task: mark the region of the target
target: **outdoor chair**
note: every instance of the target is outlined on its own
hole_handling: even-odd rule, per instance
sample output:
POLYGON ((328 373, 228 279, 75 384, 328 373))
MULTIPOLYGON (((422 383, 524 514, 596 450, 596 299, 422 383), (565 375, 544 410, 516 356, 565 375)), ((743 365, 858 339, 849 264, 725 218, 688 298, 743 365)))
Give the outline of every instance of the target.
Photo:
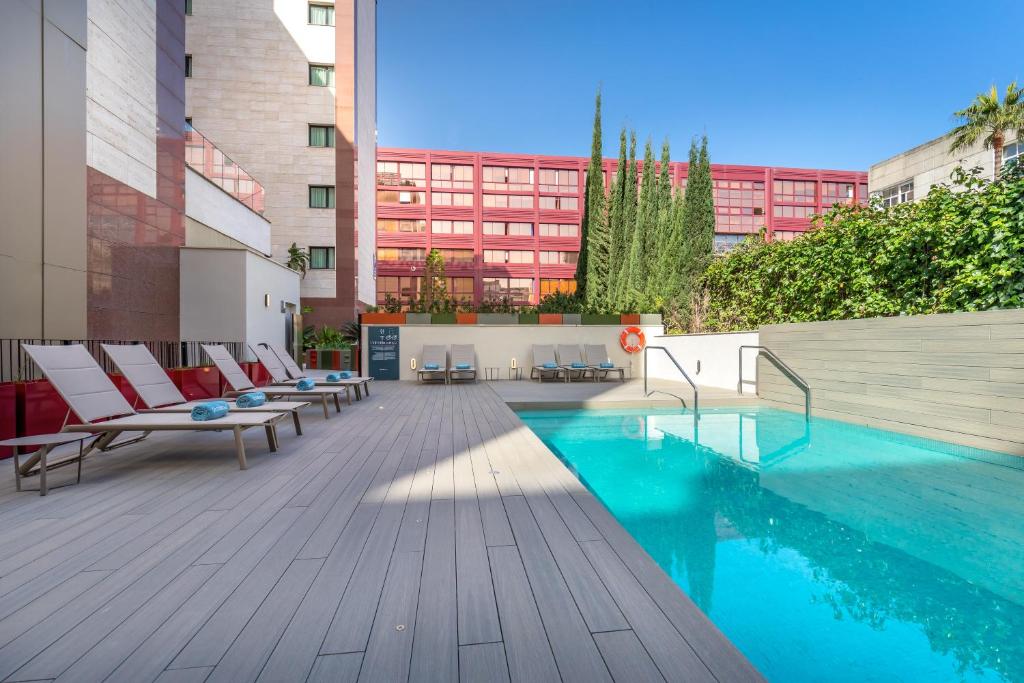
MULTIPOLYGON (((319 381, 326 381, 327 376, 336 371, 326 370, 303 371, 283 346, 279 344, 262 344, 273 352, 283 366, 288 378, 296 381, 300 379, 310 378, 319 381)), ((351 386, 355 391, 356 400, 361 400, 363 391, 369 397, 369 383, 373 381, 373 377, 363 377, 357 375, 342 379, 336 382, 329 382, 333 385, 340 385, 351 386)))
POLYGON ((476 363, 476 357, 475 346, 468 344, 456 344, 451 346, 451 366, 449 370, 449 381, 460 380, 471 380, 475 382, 477 378, 476 363))
POLYGON ((559 365, 563 370, 566 382, 576 379, 585 379, 588 373, 593 371, 583 360, 580 349, 578 345, 558 345, 557 350, 559 365))
POLYGON ((618 366, 611 362, 605 345, 585 345, 586 362, 593 372, 594 381, 605 380, 610 373, 618 373, 621 381, 625 382, 625 372, 626 368, 623 366, 618 366))
POLYGON ((417 371, 417 379, 420 381, 427 381, 440 379, 443 383, 448 383, 448 374, 447 351, 446 346, 434 345, 426 345, 422 347, 421 362, 417 371))
POLYGON ((536 379, 541 382, 545 379, 556 379, 560 378, 562 371, 557 361, 555 354, 555 350, 553 345, 538 345, 536 344, 532 346, 532 357, 533 361, 531 369, 530 379, 536 379))

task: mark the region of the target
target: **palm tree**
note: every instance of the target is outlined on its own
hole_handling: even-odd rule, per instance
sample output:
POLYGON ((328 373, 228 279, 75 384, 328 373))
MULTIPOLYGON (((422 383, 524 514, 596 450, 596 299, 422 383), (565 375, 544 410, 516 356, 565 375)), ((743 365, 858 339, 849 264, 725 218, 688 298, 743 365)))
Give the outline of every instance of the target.
POLYGON ((951 131, 952 140, 951 153, 966 150, 983 138, 984 149, 994 149, 995 174, 998 178, 1002 165, 1002 156, 1006 133, 1015 131, 1018 140, 1024 140, 1024 90, 1019 89, 1015 81, 1009 84, 1001 103, 997 88, 994 84, 989 91, 978 94, 973 102, 965 109, 955 112, 955 116, 961 123, 951 131))

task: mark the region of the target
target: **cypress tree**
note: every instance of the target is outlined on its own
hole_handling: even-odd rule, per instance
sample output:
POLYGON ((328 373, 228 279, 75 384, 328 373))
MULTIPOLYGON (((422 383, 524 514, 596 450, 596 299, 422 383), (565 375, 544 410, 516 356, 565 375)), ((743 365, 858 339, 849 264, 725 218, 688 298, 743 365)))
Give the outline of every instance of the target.
POLYGON ((637 139, 635 131, 630 132, 630 141, 629 156, 625 172, 622 176, 624 185, 621 218, 622 244, 621 258, 622 262, 619 273, 614 308, 620 311, 628 311, 632 304, 629 287, 631 278, 633 245, 636 240, 636 219, 638 211, 638 192, 636 154, 637 139))
POLYGON ((623 217, 625 182, 627 171, 627 146, 626 131, 624 126, 620 133, 620 145, 616 176, 615 180, 610 189, 608 205, 608 222, 609 244, 608 277, 607 297, 609 310, 616 310, 619 278, 624 268, 624 258, 627 248, 624 244, 625 238, 625 232, 623 228, 623 217))
POLYGON ((657 226, 657 171, 655 166, 651 142, 648 140, 645 147, 634 241, 630 256, 630 276, 629 287, 633 301, 647 305, 649 301, 651 266, 657 226))
POLYGON ((671 247, 672 192, 670 170, 670 149, 667 137, 662 145, 660 166, 657 184, 657 209, 656 226, 651 264, 650 287, 650 292, 655 293, 663 299, 667 298, 670 293, 665 265, 666 261, 666 253, 671 247))
POLYGON ((698 150, 695 143, 691 148, 690 166, 684 203, 682 224, 684 229, 682 248, 686 260, 680 266, 681 285, 679 289, 679 305, 684 306, 684 313, 688 313, 689 298, 697 282, 712 258, 715 223, 715 217, 713 199, 713 184, 707 147, 707 139, 705 135, 698 150))
POLYGON ((602 309, 607 301, 608 259, 608 236, 602 163, 601 113, 601 95, 599 90, 595 99, 595 110, 592 137, 592 153, 587 172, 584 200, 584 211, 581 227, 581 243, 576 272, 577 292, 589 309, 602 309))

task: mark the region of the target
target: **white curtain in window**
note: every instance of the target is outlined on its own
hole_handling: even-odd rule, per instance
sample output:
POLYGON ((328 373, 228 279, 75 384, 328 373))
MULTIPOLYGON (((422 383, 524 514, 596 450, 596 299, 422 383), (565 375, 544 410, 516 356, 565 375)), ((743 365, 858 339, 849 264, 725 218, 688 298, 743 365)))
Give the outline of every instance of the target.
POLYGON ((330 6, 309 4, 309 24, 318 25, 330 26, 334 25, 334 8, 330 6))

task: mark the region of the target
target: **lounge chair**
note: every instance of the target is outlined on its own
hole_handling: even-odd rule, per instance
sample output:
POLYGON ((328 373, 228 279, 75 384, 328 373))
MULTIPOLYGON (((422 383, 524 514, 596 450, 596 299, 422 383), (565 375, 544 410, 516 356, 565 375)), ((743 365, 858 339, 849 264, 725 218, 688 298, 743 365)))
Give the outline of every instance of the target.
POLYGON ((452 345, 451 350, 451 366, 449 370, 449 381, 453 381, 457 379, 469 379, 475 382, 477 378, 477 374, 475 366, 476 358, 475 347, 471 345, 462 344, 464 345, 452 345))
MULTIPOLYGON (((129 383, 144 406, 139 412, 190 412, 202 401, 194 400, 188 402, 144 344, 100 344, 103 350, 129 383)), ((275 401, 268 401, 257 407, 251 408, 239 407, 232 401, 228 401, 231 411, 268 412, 291 413, 297 436, 302 434, 298 410, 309 405, 309 402, 275 401)))
MULTIPOLYGON (((38 366, 69 407, 69 415, 73 413, 83 424, 71 425, 65 424, 61 431, 97 433, 98 437, 85 451, 86 455, 94 449, 104 450, 123 432, 186 431, 231 431, 234 436, 236 454, 240 469, 247 469, 242 431, 258 426, 265 429, 269 448, 272 452, 277 450, 276 423, 285 416, 279 412, 234 412, 215 420, 195 421, 188 414, 167 412, 137 413, 83 345, 34 345, 22 344, 22 348, 38 366)), ((40 464, 40 494, 45 495, 46 450, 45 446, 21 464, 19 476, 31 471, 40 464)))
MULTIPOLYGON (((302 370, 283 346, 279 344, 263 344, 262 346, 269 348, 277 357, 283 366, 288 378, 294 380, 309 378, 319 381, 326 381, 326 376, 336 371, 326 370, 321 370, 309 372, 302 370)), ((369 397, 369 382, 374 381, 372 377, 355 376, 329 384, 352 386, 355 391, 356 400, 361 400, 363 391, 369 397)))
POLYGON ((421 363, 417 371, 417 379, 420 381, 441 379, 444 383, 448 382, 447 350, 445 346, 433 345, 425 345, 422 350, 421 357, 421 363))
MULTIPOLYGON (((312 379, 310 378, 302 378, 294 379, 289 376, 285 367, 278 356, 269 347, 257 345, 250 347, 260 363, 271 376, 270 387, 296 387, 300 381, 312 379)), ((333 388, 345 390, 346 399, 348 404, 352 404, 350 389, 359 387, 343 382, 330 383, 333 388)), ((327 388, 325 383, 321 382, 327 388)))
POLYGON ((566 382, 571 381, 574 377, 577 379, 584 379, 591 370, 583 360, 580 349, 578 345, 558 345, 557 350, 559 365, 564 371, 566 382))
POLYGON ((319 399, 322 405, 325 419, 329 417, 328 399, 333 398, 337 413, 342 409, 338 396, 343 390, 348 394, 348 387, 329 387, 317 386, 310 390, 301 390, 294 386, 272 385, 257 388, 223 345, 202 345, 203 350, 214 363, 222 375, 227 387, 223 393, 225 397, 237 396, 250 391, 261 391, 271 399, 319 399))
POLYGON ((586 361, 593 373, 594 381, 606 379, 609 374, 614 372, 618 373, 621 381, 625 382, 625 367, 615 365, 611 362, 605 345, 585 345, 585 351, 586 361))
POLYGON ((553 345, 535 345, 532 346, 533 364, 531 370, 530 379, 536 379, 542 382, 545 378, 552 379, 557 379, 561 376, 562 370, 559 366, 555 354, 555 350, 553 345))

